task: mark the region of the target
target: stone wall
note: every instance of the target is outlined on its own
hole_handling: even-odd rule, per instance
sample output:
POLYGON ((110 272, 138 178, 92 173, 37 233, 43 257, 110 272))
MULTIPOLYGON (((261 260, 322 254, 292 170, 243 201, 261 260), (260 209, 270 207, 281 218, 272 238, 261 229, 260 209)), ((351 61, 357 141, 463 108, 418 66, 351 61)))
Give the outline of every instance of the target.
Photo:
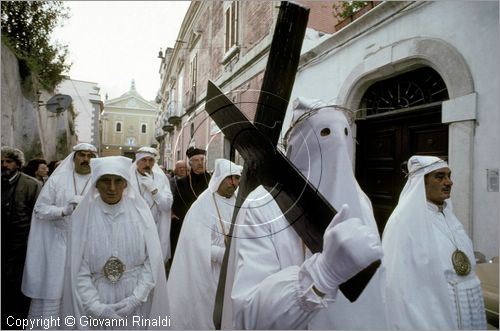
MULTIPOLYGON (((68 120, 68 111, 58 115, 48 112, 44 106, 39 106, 39 101, 43 104, 51 97, 52 93, 38 90, 36 81, 30 76, 21 77, 20 67, 23 73, 27 72, 11 50, 2 43, 1 50, 1 144, 19 148, 25 153, 26 160, 36 157, 42 157, 49 161, 56 159, 61 159, 66 156, 75 140, 70 131, 70 124, 68 120)), ((70 111, 69 117, 73 116, 70 111)))

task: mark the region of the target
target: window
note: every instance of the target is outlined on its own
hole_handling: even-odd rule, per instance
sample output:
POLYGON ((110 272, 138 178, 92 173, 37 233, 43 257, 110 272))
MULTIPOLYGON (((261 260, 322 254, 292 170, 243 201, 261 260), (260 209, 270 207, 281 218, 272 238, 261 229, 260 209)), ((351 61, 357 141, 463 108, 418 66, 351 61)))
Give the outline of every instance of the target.
POLYGON ((121 121, 117 121, 116 123, 115 121, 115 132, 122 132, 122 123, 121 121))
POLYGON ((195 54, 192 59, 190 63, 190 83, 191 89, 195 90, 197 83, 197 54, 195 54))
POLYGON ((134 146, 135 144, 135 138, 133 137, 127 137, 127 145, 130 146, 134 146))
POLYGON ((143 123, 141 125, 141 133, 145 134, 146 132, 147 134, 147 124, 143 123))
POLYGON ((231 1, 225 8, 225 52, 227 52, 233 47, 238 45, 238 36, 239 30, 238 26, 239 6, 239 1, 231 1))

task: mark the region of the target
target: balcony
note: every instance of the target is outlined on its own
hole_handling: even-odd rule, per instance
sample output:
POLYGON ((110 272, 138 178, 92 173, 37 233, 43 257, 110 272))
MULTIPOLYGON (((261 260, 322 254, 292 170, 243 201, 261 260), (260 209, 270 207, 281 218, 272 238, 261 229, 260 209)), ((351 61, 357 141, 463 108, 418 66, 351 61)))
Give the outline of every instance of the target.
POLYGON ((174 114, 168 117, 168 123, 170 123, 172 125, 177 125, 181 123, 181 117, 174 114))
POLYGON ((173 124, 169 123, 168 118, 169 114, 168 113, 164 113, 164 116, 162 116, 161 121, 161 129, 164 133, 165 135, 165 132, 169 133, 173 131, 175 127, 174 126, 173 124))
POLYGON ((155 136, 154 134, 155 139, 159 142, 163 141, 165 137, 165 133, 162 128, 158 128, 158 126, 155 131, 155 136))
POLYGON ((171 125, 175 126, 181 123, 181 116, 180 116, 176 100, 171 100, 173 101, 170 101, 167 107, 166 117, 171 125))
POLYGON ((165 123, 162 128, 164 132, 168 132, 169 133, 173 131, 175 127, 175 126, 169 123, 165 123))

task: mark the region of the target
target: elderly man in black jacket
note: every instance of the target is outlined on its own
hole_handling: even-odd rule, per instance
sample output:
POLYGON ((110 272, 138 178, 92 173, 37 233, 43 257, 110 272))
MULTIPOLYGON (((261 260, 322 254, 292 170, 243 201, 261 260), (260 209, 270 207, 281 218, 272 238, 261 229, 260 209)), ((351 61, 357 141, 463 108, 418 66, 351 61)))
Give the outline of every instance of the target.
POLYGON ((187 212, 192 204, 197 198, 208 186, 211 176, 206 170, 206 150, 194 147, 190 147, 185 153, 189 160, 189 170, 186 176, 177 180, 172 188, 173 198, 172 213, 171 236, 171 242, 172 258, 173 258, 177 242, 182 225, 183 220, 187 212))
POLYGON ((8 321, 8 317, 12 316, 12 321, 16 318, 26 318, 31 300, 21 293, 21 284, 25 259, 32 212, 42 185, 36 179, 25 174, 20 171, 24 162, 24 153, 18 149, 4 146, 1 149, 1 178, 2 188, 1 207, 2 273, 2 281, 1 285, 2 297, 2 329, 17 328, 8 321))

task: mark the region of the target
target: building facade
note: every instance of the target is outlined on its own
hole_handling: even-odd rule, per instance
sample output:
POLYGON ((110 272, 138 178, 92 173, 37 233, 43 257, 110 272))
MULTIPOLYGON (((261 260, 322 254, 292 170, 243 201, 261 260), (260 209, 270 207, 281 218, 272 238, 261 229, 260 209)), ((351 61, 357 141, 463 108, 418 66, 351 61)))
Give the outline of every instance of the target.
MULTIPOLYGON (((212 170, 215 158, 229 157, 229 147, 219 129, 204 111, 207 82, 211 80, 230 96, 233 102, 237 103, 248 118, 253 119, 265 68, 279 8, 280 2, 262 1, 193 1, 186 14, 175 45, 161 54, 160 74, 162 83, 159 98, 161 112, 157 121, 156 138, 160 143, 162 154, 161 162, 168 168, 172 168, 176 161, 185 158, 185 151, 190 146, 206 148, 208 152, 208 168, 212 170)), ((310 47, 334 32, 335 19, 332 15, 332 3, 328 1, 304 1, 306 7, 310 7, 310 15, 304 47, 310 47)))
MULTIPOLYGON (((498 241, 499 200, 498 175, 500 160, 498 145, 500 140, 499 77, 499 2, 479 1, 434 1, 396 2, 383 2, 318 45, 302 55, 291 99, 300 96, 319 99, 350 108, 356 112, 353 125, 357 143, 354 166, 359 183, 372 201, 380 231, 396 204, 401 190, 406 181, 403 162, 415 153, 446 157, 450 165, 453 182, 452 199, 455 212, 473 241, 474 248, 489 257, 498 255, 499 248, 498 241)), ((289 108, 283 128, 287 127, 291 117, 289 108)))
POLYGON ((100 119, 101 140, 100 147, 100 156, 122 155, 134 159, 136 150, 146 145, 156 147, 157 143, 154 137, 155 127, 155 123, 158 116, 158 109, 157 105, 144 99, 136 90, 133 80, 130 90, 117 98, 108 100, 104 103, 104 107, 100 119))
POLYGON ((72 79, 68 78, 63 80, 56 88, 56 92, 59 93, 71 96, 73 104, 73 110, 76 115, 74 125, 78 143, 83 142, 91 143, 99 149, 100 145, 99 124, 99 118, 100 114, 103 109, 103 104, 99 93, 100 89, 97 84, 97 83, 72 79))

